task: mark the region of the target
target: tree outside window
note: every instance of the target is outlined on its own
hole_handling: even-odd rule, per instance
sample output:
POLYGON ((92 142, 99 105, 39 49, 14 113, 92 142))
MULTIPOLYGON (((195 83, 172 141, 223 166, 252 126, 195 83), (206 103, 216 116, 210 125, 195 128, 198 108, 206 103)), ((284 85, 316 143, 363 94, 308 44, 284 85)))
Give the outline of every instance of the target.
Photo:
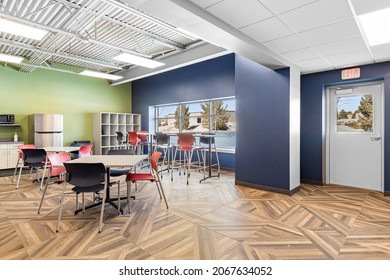
POLYGON ((201 104, 202 110, 201 114, 203 118, 202 119, 202 126, 208 129, 210 120, 209 116, 212 116, 212 127, 211 125, 212 130, 227 130, 228 128, 227 124, 228 122, 229 117, 227 114, 227 105, 224 106, 223 101, 211 101, 213 102, 209 102, 201 104), (211 109, 212 113, 210 113, 210 103, 211 105, 211 109))
POLYGON ((180 120, 181 118, 182 126, 182 130, 188 129, 190 123, 189 118, 190 114, 189 113, 189 106, 187 105, 177 105, 174 116, 175 116, 175 121, 174 126, 176 129, 180 129, 180 120))

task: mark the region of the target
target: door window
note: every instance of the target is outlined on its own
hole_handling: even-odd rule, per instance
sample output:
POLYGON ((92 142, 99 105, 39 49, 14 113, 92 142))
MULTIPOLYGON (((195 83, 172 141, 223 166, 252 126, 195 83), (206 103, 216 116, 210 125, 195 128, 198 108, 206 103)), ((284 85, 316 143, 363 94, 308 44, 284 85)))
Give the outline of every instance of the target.
POLYGON ((373 94, 365 94, 363 95, 343 96, 339 96, 336 98, 337 106, 337 114, 336 121, 337 119, 336 131, 346 133, 368 133, 366 132, 373 133, 373 119, 374 115, 373 108, 373 94))

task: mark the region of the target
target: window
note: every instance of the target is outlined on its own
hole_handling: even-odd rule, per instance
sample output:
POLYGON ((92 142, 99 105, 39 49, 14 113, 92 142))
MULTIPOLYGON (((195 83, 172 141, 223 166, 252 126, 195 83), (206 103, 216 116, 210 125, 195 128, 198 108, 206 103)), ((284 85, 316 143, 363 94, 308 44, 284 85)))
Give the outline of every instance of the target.
MULTIPOLYGON (((218 148, 234 149, 235 147, 236 126, 235 111, 235 98, 229 97, 230 98, 215 99, 164 105, 160 105, 154 106, 154 116, 151 116, 151 120, 157 132, 174 133, 183 132, 206 133, 214 133, 219 136, 215 138, 216 144, 218 148)), ((170 139, 174 142, 176 139, 170 139)))
POLYGON ((337 132, 373 132, 373 94, 367 94, 365 95, 357 95, 341 96, 336 98, 337 106, 337 132))

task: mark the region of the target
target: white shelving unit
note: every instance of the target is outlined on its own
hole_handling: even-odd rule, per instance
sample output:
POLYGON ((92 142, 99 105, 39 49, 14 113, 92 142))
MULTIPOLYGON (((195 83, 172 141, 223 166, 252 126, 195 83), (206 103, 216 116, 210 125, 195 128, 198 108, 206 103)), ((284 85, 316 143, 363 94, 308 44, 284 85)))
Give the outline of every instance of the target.
POLYGON ((108 112, 101 112, 99 113, 95 113, 93 117, 93 134, 94 154, 107 154, 108 149, 114 149, 116 145, 117 140, 117 136, 116 132, 119 131, 125 134, 131 131, 141 131, 141 115, 137 114, 120 113, 108 112))

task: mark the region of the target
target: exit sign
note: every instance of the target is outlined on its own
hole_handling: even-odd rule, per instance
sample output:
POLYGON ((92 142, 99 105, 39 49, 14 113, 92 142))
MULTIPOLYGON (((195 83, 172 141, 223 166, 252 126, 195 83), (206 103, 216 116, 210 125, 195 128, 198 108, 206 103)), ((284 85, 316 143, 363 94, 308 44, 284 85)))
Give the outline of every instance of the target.
POLYGON ((346 69, 342 70, 341 75, 341 79, 344 80, 351 79, 360 78, 360 68, 349 68, 351 69, 346 69))

